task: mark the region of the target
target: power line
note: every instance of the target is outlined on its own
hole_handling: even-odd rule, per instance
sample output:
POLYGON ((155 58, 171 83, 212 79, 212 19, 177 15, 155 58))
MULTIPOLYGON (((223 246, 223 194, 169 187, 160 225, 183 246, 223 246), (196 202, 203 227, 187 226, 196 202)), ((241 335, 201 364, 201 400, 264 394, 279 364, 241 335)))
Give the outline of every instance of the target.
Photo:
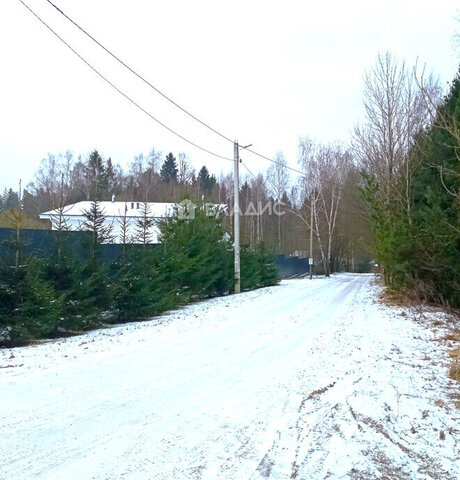
POLYGON ((201 120, 184 108, 178 104, 150 82, 128 65, 116 55, 103 45, 95 38, 76 22, 71 18, 50 0, 45 0, 70 22, 95 43, 113 58, 143 82, 180 110, 202 125, 229 142, 234 143, 231 139, 201 120))
POLYGON ((307 174, 306 173, 294 168, 277 161, 261 154, 255 151, 248 148, 248 149, 245 150, 255 155, 272 163, 276 165, 282 166, 282 167, 292 171, 303 176, 307 176, 307 174))
POLYGON ((229 158, 213 152, 197 144, 178 133, 163 123, 146 110, 114 84, 100 72, 84 58, 72 47, 36 13, 22 0, 18 0, 30 13, 52 33, 68 48, 84 63, 103 80, 132 104, 157 123, 174 135, 198 149, 199 149, 215 157, 234 162, 229 158))
MULTIPOLYGON (((50 0, 46 0, 47 2, 85 35, 89 38, 113 58, 143 82, 151 88, 176 107, 202 125, 229 142, 233 144, 233 140, 228 137, 204 122, 174 101, 140 74, 138 73, 115 54, 97 40, 94 36, 89 33, 61 9, 50 0)), ((247 148, 247 151, 274 164, 282 166, 298 174, 306 176, 306 174, 299 170, 280 163, 268 157, 247 148)))
MULTIPOLYGON (((90 68, 102 79, 135 106, 164 128, 191 145, 209 154, 228 161, 233 161, 229 158, 215 153, 191 141, 157 119, 121 90, 109 80, 86 60, 75 50, 25 3, 21 0, 18 0, 48 29, 83 62, 90 68)), ((64 12, 50 0, 45 0, 55 9, 83 33, 117 61, 143 82, 158 93, 175 106, 192 118, 227 141, 234 143, 231 139, 204 122, 174 101, 133 69, 122 60, 103 45, 95 38, 64 12)), ((277 161, 248 148, 245 149, 247 151, 263 159, 301 175, 306 177, 306 173, 277 161)))
MULTIPOLYGON (((253 173, 245 163, 240 159, 240 162, 253 178, 257 180, 257 176, 253 173)), ((266 178, 265 180, 267 181, 273 190, 271 191, 272 195, 276 196, 276 190, 275 185, 269 180, 271 179, 266 178)))
POLYGON ((251 171, 243 161, 243 160, 240 159, 240 162, 252 177, 257 180, 257 176, 251 171))

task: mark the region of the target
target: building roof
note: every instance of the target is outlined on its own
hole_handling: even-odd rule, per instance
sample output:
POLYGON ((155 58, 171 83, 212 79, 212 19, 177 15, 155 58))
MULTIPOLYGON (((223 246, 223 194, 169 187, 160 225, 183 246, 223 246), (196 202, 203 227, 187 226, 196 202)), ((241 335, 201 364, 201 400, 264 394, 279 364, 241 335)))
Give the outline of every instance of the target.
MULTIPOLYGON (((119 217, 124 216, 125 209, 127 217, 143 217, 143 202, 133 202, 129 201, 125 202, 117 201, 101 201, 99 204, 104 216, 107 217, 119 217)), ((152 217, 161 218, 169 215, 173 213, 176 204, 172 203, 154 202, 147 202, 149 209, 149 216, 152 217)), ((84 215, 84 212, 90 210, 92 202, 90 201, 82 201, 77 203, 66 206, 63 212, 64 216, 69 217, 80 217, 84 215)), ((42 213, 41 212, 40 217, 51 217, 59 214, 57 209, 46 212, 42 213)))

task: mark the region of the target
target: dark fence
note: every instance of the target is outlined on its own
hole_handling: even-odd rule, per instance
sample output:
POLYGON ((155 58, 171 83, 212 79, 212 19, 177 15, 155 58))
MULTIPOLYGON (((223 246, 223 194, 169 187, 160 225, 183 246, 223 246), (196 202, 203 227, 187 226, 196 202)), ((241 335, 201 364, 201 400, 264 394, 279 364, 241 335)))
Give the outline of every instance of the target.
POLYGON ((294 276, 301 275, 309 273, 309 269, 308 258, 300 258, 296 256, 292 257, 287 257, 284 255, 276 255, 276 261, 279 268, 281 277, 284 278, 288 278, 294 276))
MULTIPOLYGON (((50 255, 56 247, 59 236, 63 249, 70 251, 78 259, 84 259, 87 253, 87 247, 91 233, 78 231, 60 232, 48 230, 23 229, 20 233, 23 254, 28 255, 34 254, 41 255, 50 255)), ((276 255, 276 261, 282 278, 286 278, 298 275, 302 275, 309 272, 308 258, 288 257, 284 255, 276 255)), ((11 228, 0 228, 0 258, 5 259, 11 256, 14 251, 14 243, 16 239, 16 230, 11 228)), ((107 262, 112 262, 117 260, 121 257, 123 245, 117 244, 105 244, 101 246, 101 255, 103 260, 107 262)), ((129 248, 143 248, 143 245, 130 245, 129 248)), ((158 244, 146 245, 146 248, 157 248, 158 244)))
MULTIPOLYGON (((63 251, 71 252, 78 260, 83 260, 87 255, 91 234, 87 232, 75 231, 71 231, 61 232, 49 230, 23 229, 20 233, 21 253, 26 256, 31 255, 50 255, 56 247, 59 240, 63 251)), ((7 261, 13 259, 16 246, 16 230, 11 228, 0 228, 0 259, 7 261)), ((122 254, 123 246, 119 244, 103 244, 100 248, 101 258, 108 263, 119 259, 122 254)), ((143 248, 143 245, 129 245, 128 248, 143 248)), ((156 248, 158 244, 146 245, 146 248, 156 248)))
MULTIPOLYGON (((89 234, 85 232, 60 232, 49 230, 24 229, 20 231, 20 241, 23 254, 28 255, 34 254, 41 255, 46 255, 51 253, 56 246, 60 237, 63 248, 68 249, 79 259, 83 259, 87 251, 85 247, 89 238, 89 234)), ((0 228, 0 257, 3 258, 7 257, 15 247, 16 237, 16 230, 11 228, 0 228)))

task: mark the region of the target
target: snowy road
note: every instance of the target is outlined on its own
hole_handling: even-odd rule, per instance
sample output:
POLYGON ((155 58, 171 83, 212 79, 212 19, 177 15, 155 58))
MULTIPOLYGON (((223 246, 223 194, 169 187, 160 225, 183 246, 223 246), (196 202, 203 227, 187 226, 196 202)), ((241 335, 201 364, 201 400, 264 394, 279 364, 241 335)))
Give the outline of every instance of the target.
MULTIPOLYGON (((343 274, 330 279, 284 281, 280 286, 199 303, 148 322, 127 325, 31 347, 1 351, 0 360, 0 479, 146 479, 171 480, 293 478, 313 480, 348 473, 358 466, 369 469, 359 448, 346 453, 346 435, 355 438, 359 430, 359 402, 346 404, 347 415, 354 417, 341 435, 319 437, 316 429, 329 420, 323 417, 305 428, 305 408, 330 388, 339 402, 357 389, 352 386, 358 375, 349 375, 350 381, 339 388, 332 388, 354 368, 362 378, 366 359, 374 354, 372 343, 361 340, 350 346, 354 328, 352 320, 369 323, 377 315, 386 315, 371 301, 375 294, 371 276, 343 274), (344 323, 350 327, 341 338, 344 323), (361 357, 353 358, 358 349, 361 357)), ((446 448, 439 468, 449 473, 449 461, 455 440, 449 438, 442 443, 446 448)), ((385 394, 389 405, 396 405, 396 395, 385 394)), ((335 428, 331 423, 322 433, 335 428)), ((421 476, 399 478, 426 478, 421 476)))

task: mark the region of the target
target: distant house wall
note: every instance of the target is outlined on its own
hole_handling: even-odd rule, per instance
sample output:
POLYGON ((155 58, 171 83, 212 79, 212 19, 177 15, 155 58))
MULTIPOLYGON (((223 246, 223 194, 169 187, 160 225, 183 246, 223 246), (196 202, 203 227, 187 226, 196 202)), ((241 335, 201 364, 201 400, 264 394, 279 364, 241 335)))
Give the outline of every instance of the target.
MULTIPOLYGON (((48 219, 38 219, 33 217, 29 215, 23 211, 21 211, 21 228, 23 229, 52 230, 52 222, 48 219)), ((18 212, 14 210, 5 210, 0 213, 0 228, 16 228, 15 220, 15 216, 17 216, 18 212)))
MULTIPOLYGON (((106 216, 104 222, 104 226, 111 226, 112 228, 113 242, 109 242, 117 244, 122 243, 121 234, 121 225, 120 223, 121 217, 106 216)), ((65 219, 70 230, 74 231, 78 231, 86 219, 83 215, 79 216, 66 216, 65 219)), ((133 217, 127 218, 128 225, 127 232, 130 243, 136 243, 136 225, 139 218, 133 217)), ((159 231, 155 224, 150 229, 150 243, 158 243, 158 239, 159 231)), ((151 218, 154 222, 160 219, 151 218)))
MULTIPOLYGON (((112 226, 113 241, 111 243, 122 243, 121 233, 122 229, 121 224, 126 215, 128 241, 131 243, 141 243, 137 236, 137 222, 143 218, 143 202, 130 202, 100 201, 99 206, 105 217, 104 226, 112 226)), ((174 210, 175 204, 171 203, 157 202, 148 202, 148 210, 149 214, 148 218, 152 220, 153 224, 149 232, 149 243, 155 244, 158 243, 159 230, 156 224, 159 220, 171 214, 174 210)), ((80 230, 82 225, 86 219, 84 213, 90 210, 92 204, 89 200, 70 205, 63 208, 63 216, 70 230, 75 231, 80 230)), ((40 214, 40 218, 51 220, 58 218, 58 210, 54 210, 40 214)))

